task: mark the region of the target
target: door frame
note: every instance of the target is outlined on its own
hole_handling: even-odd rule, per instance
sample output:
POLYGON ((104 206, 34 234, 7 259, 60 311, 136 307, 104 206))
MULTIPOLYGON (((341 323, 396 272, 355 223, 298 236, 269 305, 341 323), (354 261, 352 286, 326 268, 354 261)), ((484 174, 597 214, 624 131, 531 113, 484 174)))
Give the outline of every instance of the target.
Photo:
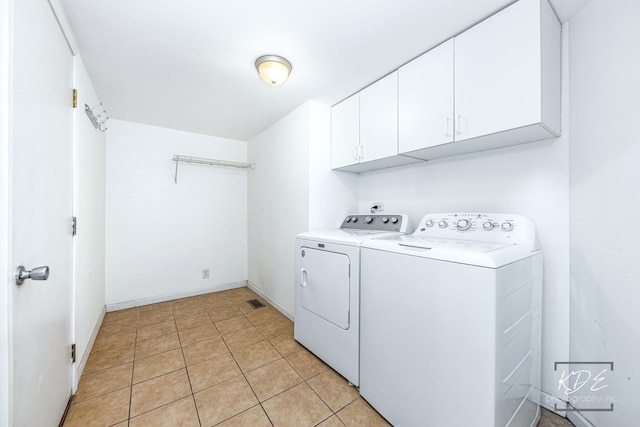
POLYGON ((12 382, 12 363, 13 345, 11 337, 11 321, 12 315, 10 303, 13 277, 11 251, 12 220, 11 216, 9 188, 11 172, 9 158, 10 152, 11 127, 10 102, 12 96, 10 67, 12 35, 12 10, 13 0, 0 0, 0 65, 0 93, 6 93, 5 97, 0 97, 0 348, 6 349, 0 352, 0 415, 0 427, 9 427, 12 423, 12 402, 11 398, 12 382))

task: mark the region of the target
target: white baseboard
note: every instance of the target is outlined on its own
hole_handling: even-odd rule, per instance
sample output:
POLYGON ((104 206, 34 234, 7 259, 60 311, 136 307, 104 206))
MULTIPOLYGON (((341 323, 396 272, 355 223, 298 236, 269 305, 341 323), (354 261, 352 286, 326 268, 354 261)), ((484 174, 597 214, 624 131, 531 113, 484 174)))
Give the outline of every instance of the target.
POLYGON ((95 341, 105 316, 107 310, 105 305, 104 306, 93 329, 91 336, 80 361, 76 366, 76 372, 73 385, 73 394, 75 394, 77 390, 78 383, 81 376, 85 367, 95 341))
POLYGON ((247 279, 247 287, 256 293, 261 297, 271 304, 275 308, 288 318, 293 321, 294 319, 294 314, 288 310, 278 302, 266 294, 254 284, 247 279))
POLYGON ((247 282, 244 281, 240 282, 236 282, 224 284, 182 292, 150 297, 118 303, 110 304, 107 305, 106 310, 108 312, 120 310, 153 304, 187 297, 237 288, 247 286, 247 282))

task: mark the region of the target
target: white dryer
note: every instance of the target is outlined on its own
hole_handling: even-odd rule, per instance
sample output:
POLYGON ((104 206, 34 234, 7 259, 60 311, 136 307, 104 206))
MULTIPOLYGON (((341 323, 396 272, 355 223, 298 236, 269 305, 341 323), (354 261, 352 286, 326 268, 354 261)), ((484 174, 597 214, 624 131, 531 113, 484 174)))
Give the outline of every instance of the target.
POLYGON ((521 215, 457 213, 425 215, 414 234, 364 242, 361 252, 361 339, 360 394, 394 426, 447 426, 456 427, 535 426, 539 419, 542 255, 537 242, 534 224, 521 215))
POLYGON ((408 219, 406 215, 398 214, 373 214, 369 215, 348 215, 339 229, 326 229, 311 231, 299 234, 296 240, 296 280, 294 338, 356 386, 359 384, 359 327, 360 305, 360 247, 366 240, 376 237, 405 235, 407 231, 408 219))

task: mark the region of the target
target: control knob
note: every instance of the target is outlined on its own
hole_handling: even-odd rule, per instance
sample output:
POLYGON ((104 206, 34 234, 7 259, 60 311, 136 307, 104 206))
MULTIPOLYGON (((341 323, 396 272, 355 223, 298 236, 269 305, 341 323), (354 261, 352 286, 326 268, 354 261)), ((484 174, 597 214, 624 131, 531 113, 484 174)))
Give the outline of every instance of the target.
POLYGON ((443 220, 442 220, 438 222, 438 226, 441 228, 446 228, 448 225, 447 221, 443 220))
POLYGON ((365 222, 368 224, 372 223, 373 219, 371 216, 367 216, 366 218, 365 216, 365 222))
POLYGON ((464 231, 469 229, 471 225, 471 223, 470 221, 465 219, 460 219, 462 220, 458 220, 456 224, 456 228, 460 231, 464 231))
POLYGON ((393 217, 391 220, 392 223, 394 224, 398 223, 399 219, 397 217, 393 217))
POLYGON ((352 222, 354 223, 358 221, 358 218, 354 216, 353 218, 352 216, 352 222))
POLYGON ((511 223, 506 222, 502 224, 501 227, 503 231, 509 231, 513 230, 513 224, 511 223))
POLYGON ((389 218, 387 217, 383 217, 382 220, 382 222, 386 224, 387 223, 389 222, 389 218))
POLYGON ((430 219, 426 221, 425 225, 428 227, 432 227, 434 225, 434 221, 430 219))
POLYGON ((351 217, 347 217, 345 220, 346 223, 350 223, 352 219, 351 217))
POLYGON ((483 223, 483 229, 488 231, 493 229, 494 228, 494 224, 491 222, 488 221, 483 223))

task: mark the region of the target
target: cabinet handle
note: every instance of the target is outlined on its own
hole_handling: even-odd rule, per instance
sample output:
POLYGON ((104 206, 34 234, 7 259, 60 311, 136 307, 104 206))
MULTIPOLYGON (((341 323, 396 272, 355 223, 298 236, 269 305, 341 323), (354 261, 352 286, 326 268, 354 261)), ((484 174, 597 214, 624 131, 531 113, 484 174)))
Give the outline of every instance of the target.
POLYGON ((450 119, 451 118, 447 117, 445 119, 445 130, 444 134, 447 138, 448 137, 450 136, 449 131, 449 123, 450 119))
POLYGON ((354 147, 354 160, 359 160, 359 146, 357 145, 355 146, 354 147))
POLYGON ((359 146, 360 151, 359 160, 363 160, 364 158, 364 146, 360 145, 359 146))

